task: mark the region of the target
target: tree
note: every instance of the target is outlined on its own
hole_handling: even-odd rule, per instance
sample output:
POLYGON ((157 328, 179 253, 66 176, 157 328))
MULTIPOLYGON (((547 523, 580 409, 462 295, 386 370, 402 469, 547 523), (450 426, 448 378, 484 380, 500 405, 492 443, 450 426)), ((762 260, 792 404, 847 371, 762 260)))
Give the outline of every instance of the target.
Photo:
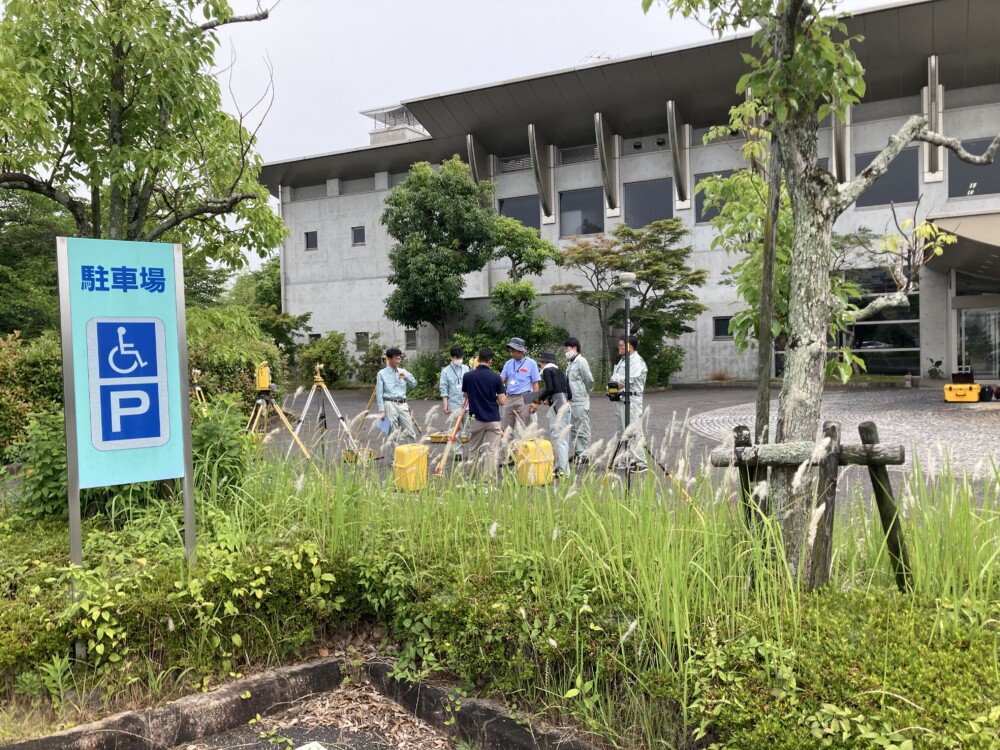
MULTIPOLYGON (((827 352, 827 329, 832 305, 829 287, 829 261, 834 222, 886 171, 895 157, 910 143, 917 140, 948 148, 963 160, 981 164, 991 162, 1000 145, 1000 133, 980 157, 968 153, 957 139, 947 138, 929 129, 926 116, 913 116, 891 138, 879 155, 849 183, 840 186, 836 178, 820 166, 817 149, 820 122, 830 114, 843 119, 848 107, 858 102, 865 92, 864 71, 853 52, 842 21, 824 13, 834 6, 826 1, 810 4, 802 0, 665 0, 671 14, 700 17, 718 34, 757 27, 753 37, 754 55, 745 55, 751 70, 737 82, 737 93, 752 91, 752 98, 731 109, 731 122, 741 129, 762 114, 769 120, 770 134, 780 146, 783 171, 792 210, 793 228, 785 376, 779 400, 776 441, 815 441, 818 430, 827 352)), ((813 570, 808 533, 813 512, 811 488, 804 483, 793 486, 794 470, 775 471, 770 488, 770 506, 781 522, 788 563, 793 575, 820 581, 826 576, 813 570)), ((643 0, 643 8, 649 10, 653 0, 643 0)))
POLYGON ((691 289, 705 285, 708 277, 706 270, 693 270, 687 264, 692 248, 681 244, 689 232, 678 219, 669 219, 655 222, 638 230, 622 223, 609 233, 578 241, 564 250, 563 264, 580 271, 592 286, 589 290, 573 285, 559 287, 564 290, 575 290, 579 301, 596 309, 602 329, 605 361, 610 363, 612 328, 624 326, 624 311, 620 308, 624 297, 616 279, 622 271, 636 273, 637 287, 631 306, 632 332, 645 340, 647 348, 644 354, 655 357, 666 338, 674 338, 693 330, 688 323, 706 309, 691 289))
POLYGON ((39 194, 61 206, 73 217, 77 236, 181 243, 199 256, 218 259, 238 268, 243 262, 243 248, 265 253, 279 244, 286 230, 268 205, 268 192, 256 179, 262 162, 253 150, 254 138, 238 119, 222 111, 219 85, 211 70, 217 45, 215 29, 224 24, 265 19, 268 11, 237 17, 226 0, 177 2, 169 0, 97 0, 79 5, 59 0, 8 0, 4 5, 0 33, 0 187, 39 194))
POLYGON ((462 297, 465 287, 463 275, 481 270, 491 258, 508 258, 512 264, 508 274, 512 282, 520 283, 525 275, 541 273, 546 263, 560 256, 552 244, 540 238, 537 232, 508 217, 498 216, 492 209, 493 183, 472 181, 468 166, 456 156, 442 163, 436 173, 428 162, 413 164, 406 180, 391 191, 386 200, 381 222, 396 241, 389 254, 391 273, 387 280, 396 287, 386 300, 386 314, 389 319, 412 328, 428 322, 438 331, 440 348, 444 348, 466 311, 462 297))
POLYGON ((299 339, 312 330, 308 323, 311 317, 311 313, 294 316, 282 311, 280 269, 280 260, 276 257, 266 261, 258 270, 243 274, 238 277, 228 296, 229 300, 250 310, 260 327, 291 360, 297 352, 299 339))
POLYGON ((58 289, 55 250, 57 236, 73 233, 73 223, 69 215, 57 205, 39 196, 11 191, 0 191, 0 247, 3 251, 0 272, 0 334, 21 331, 25 338, 34 338, 44 330, 58 325, 58 289))

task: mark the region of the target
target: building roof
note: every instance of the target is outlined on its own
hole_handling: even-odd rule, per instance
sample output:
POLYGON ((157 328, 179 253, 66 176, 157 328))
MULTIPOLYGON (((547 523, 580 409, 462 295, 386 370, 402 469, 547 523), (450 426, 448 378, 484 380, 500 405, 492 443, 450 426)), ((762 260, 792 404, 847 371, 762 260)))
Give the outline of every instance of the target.
MULTIPOLYGON (((403 101, 432 137, 406 143, 371 146, 266 164, 260 179, 276 196, 279 185, 298 187, 322 184, 330 178, 355 179, 381 171, 405 172, 414 161, 438 162, 455 154, 466 155, 465 136, 473 133, 489 153, 508 156, 528 153, 528 124, 533 123, 548 141, 562 148, 594 143, 594 112, 601 112, 620 136, 633 137, 667 132, 665 101, 675 99, 681 117, 696 129, 727 122, 729 107, 738 101, 734 84, 748 70, 740 54, 752 51, 749 34, 721 40, 583 66, 451 92, 403 101)), ((866 72, 867 89, 864 101, 878 101, 918 95, 927 80, 927 57, 933 53, 939 56, 939 78, 945 90, 1000 83, 1000 61, 997 33, 1000 28, 1000 0, 909 0, 872 9, 845 20, 849 34, 865 37, 854 49, 866 72)))

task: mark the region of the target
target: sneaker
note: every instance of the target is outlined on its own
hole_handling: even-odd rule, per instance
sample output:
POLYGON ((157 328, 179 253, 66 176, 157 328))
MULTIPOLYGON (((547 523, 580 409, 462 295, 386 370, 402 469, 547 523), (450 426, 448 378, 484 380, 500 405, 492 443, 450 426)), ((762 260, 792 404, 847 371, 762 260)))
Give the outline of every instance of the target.
POLYGON ((562 479, 565 475, 564 471, 560 469, 555 469, 553 474, 554 478, 558 479, 562 479))
POLYGON ((646 472, 648 469, 647 465, 632 464, 634 465, 629 466, 627 470, 633 474, 646 472))
POLYGON ((574 456, 574 462, 578 465, 589 465, 590 461, 589 457, 583 454, 574 456))

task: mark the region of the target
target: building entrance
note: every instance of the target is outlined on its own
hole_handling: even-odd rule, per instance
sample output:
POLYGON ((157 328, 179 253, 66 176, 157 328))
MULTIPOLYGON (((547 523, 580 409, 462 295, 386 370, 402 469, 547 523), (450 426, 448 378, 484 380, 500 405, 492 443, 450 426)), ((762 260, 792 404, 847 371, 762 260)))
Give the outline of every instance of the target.
POLYGON ((978 382, 1000 380, 1000 308, 960 309, 958 319, 958 353, 959 365, 969 366, 978 382))

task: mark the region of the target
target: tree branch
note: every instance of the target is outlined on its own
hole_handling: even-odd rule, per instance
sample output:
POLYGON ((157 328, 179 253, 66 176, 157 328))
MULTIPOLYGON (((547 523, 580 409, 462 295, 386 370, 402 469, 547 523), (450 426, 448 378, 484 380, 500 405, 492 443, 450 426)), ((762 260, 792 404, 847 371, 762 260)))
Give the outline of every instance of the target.
POLYGON ((84 238, 89 235, 90 221, 87 215, 88 207, 86 203, 71 196, 67 193, 56 189, 51 185, 27 174, 14 172, 0 173, 0 188, 16 189, 38 194, 48 198, 63 206, 72 216, 76 224, 79 235, 84 238))
POLYGON ((893 293, 879 296, 863 308, 859 309, 848 316, 855 322, 867 320, 888 309, 905 308, 909 306, 909 301, 907 295, 902 291, 898 291, 893 293))
POLYGON ((992 163, 994 157, 1000 148, 1000 134, 997 135, 983 154, 979 156, 972 155, 964 149, 960 140, 946 137, 941 134, 925 129, 914 135, 914 140, 925 142, 937 146, 943 146, 956 155, 960 160, 977 165, 986 165, 992 163))
POLYGON ((913 141, 917 134, 926 128, 927 118, 921 115, 917 115, 910 118, 899 131, 890 137, 887 146, 876 156, 874 160, 851 181, 838 187, 839 196, 833 215, 838 215, 852 205, 876 180, 887 172, 891 163, 906 146, 913 141))
POLYGON ((219 20, 217 19, 200 24, 199 27, 202 31, 209 31, 224 25, 235 23, 252 22, 266 20, 269 16, 270 12, 277 4, 270 9, 266 9, 254 14, 249 14, 241 16, 233 16, 225 20, 219 20))
POLYGON ((256 200, 259 196, 255 193, 234 193, 223 199, 211 199, 200 205, 175 214, 144 235, 142 241, 153 242, 166 232, 185 221, 193 218, 214 215, 220 215, 228 213, 241 202, 249 200, 256 200))

